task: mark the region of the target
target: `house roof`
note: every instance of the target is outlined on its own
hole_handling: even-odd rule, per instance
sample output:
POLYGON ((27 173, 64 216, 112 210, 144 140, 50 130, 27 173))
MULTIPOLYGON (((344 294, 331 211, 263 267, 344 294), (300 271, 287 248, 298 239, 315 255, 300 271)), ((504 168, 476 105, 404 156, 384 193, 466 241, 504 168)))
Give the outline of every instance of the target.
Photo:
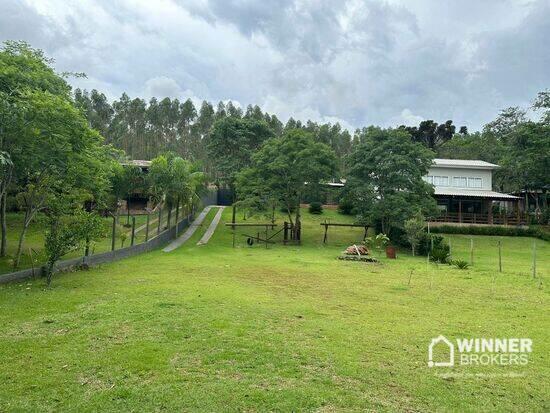
POLYGON ((455 188, 435 187, 434 190, 434 195, 455 196, 469 197, 482 198, 488 198, 504 200, 515 200, 520 198, 509 194, 499 193, 494 191, 480 190, 472 190, 455 188))
POLYGON ((150 166, 152 162, 147 160, 130 160, 126 162, 121 162, 122 165, 134 165, 142 168, 146 168, 150 166))
POLYGON ((436 158, 433 160, 434 166, 446 167, 455 168, 466 168, 489 169, 495 169, 500 167, 498 165, 487 162, 480 160, 472 160, 450 159, 436 158))

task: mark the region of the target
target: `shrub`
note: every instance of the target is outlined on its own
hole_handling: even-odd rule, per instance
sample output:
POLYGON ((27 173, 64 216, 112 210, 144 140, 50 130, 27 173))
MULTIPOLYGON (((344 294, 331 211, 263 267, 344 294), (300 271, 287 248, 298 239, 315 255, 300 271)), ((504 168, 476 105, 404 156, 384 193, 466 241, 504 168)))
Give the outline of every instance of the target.
POLYGON ((469 267, 469 263, 467 261, 463 260, 454 260, 450 263, 455 266, 459 269, 464 270, 462 269, 466 269, 469 267))
POLYGON ((346 198, 345 198, 343 199, 342 199, 338 206, 338 210, 341 214, 346 215, 352 215, 354 212, 354 207, 352 201, 346 198))
POLYGON ((435 244, 434 247, 430 255, 430 259, 435 262, 443 263, 444 264, 449 263, 450 258, 450 254, 449 247, 447 244, 444 243, 439 245, 436 248, 435 244))
POLYGON ((309 213, 314 214, 321 214, 323 210, 322 205, 320 202, 311 202, 309 206, 309 213))
POLYGON ((296 209, 295 205, 291 205, 289 211, 286 205, 284 205, 280 208, 280 212, 287 214, 288 213, 294 213, 296 209))
POLYGON ((443 225, 430 228, 432 233, 458 234, 475 235, 500 236, 512 236, 535 237, 543 240, 550 241, 550 233, 546 232, 539 228, 526 228, 516 227, 494 226, 459 226, 443 225))

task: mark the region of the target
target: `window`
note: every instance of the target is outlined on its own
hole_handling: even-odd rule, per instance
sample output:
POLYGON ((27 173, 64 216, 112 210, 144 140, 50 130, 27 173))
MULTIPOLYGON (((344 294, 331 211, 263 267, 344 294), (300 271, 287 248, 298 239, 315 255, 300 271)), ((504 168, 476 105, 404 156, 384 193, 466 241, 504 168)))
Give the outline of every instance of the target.
POLYGON ((465 177, 453 177, 453 186, 455 187, 466 188, 467 186, 467 178, 465 177))
POLYGON ((448 186, 448 182, 449 180, 447 176, 434 176, 433 179, 433 185, 436 186, 448 186))
POLYGON ((468 178, 468 187, 471 188, 482 188, 482 178, 468 178))
POLYGON ((433 176, 425 176, 423 177, 424 181, 426 181, 428 183, 433 184, 433 176))

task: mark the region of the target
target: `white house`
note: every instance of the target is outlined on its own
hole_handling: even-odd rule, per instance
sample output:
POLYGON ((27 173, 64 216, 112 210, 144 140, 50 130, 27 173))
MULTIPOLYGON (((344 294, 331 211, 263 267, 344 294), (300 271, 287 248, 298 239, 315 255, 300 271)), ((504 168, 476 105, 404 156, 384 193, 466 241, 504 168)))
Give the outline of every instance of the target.
POLYGON ((485 161, 475 160, 441 159, 436 158, 424 179, 434 186, 434 195, 442 215, 435 220, 445 222, 492 224, 520 224, 520 218, 518 205, 520 197, 493 191, 492 184, 492 172, 500 166, 485 161), (494 201, 513 203, 516 211, 512 214, 493 214, 493 205, 494 201))

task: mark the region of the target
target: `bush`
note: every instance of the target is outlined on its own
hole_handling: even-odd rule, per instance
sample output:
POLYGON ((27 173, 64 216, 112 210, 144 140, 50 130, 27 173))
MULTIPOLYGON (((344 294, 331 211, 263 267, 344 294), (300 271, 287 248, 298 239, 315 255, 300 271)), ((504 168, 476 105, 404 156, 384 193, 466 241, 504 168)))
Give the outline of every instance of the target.
POLYGON ((311 202, 309 206, 309 213, 314 214, 321 214, 323 210, 322 205, 320 202, 311 202))
POLYGON ((445 264, 450 262, 450 251, 449 246, 445 243, 443 243, 436 246, 435 243, 432 252, 431 250, 430 258, 432 261, 441 263, 445 264))
POLYGON ((473 235, 500 236, 512 236, 533 237, 548 241, 550 241, 550 233, 546 232, 539 228, 526 228, 516 227, 494 226, 459 226, 443 225, 430 228, 432 233, 458 234, 473 235))
POLYGON ((469 267, 469 263, 467 261, 463 260, 455 260, 451 261, 451 264, 456 266, 459 269, 466 269, 469 267))
POLYGON ((283 205, 280 209, 280 212, 285 213, 283 214, 291 213, 291 214, 295 212, 296 208, 294 205, 291 205, 290 210, 287 209, 287 206, 283 205))
POLYGON ((341 214, 346 215, 353 215, 354 213, 354 206, 351 200, 344 198, 346 199, 342 199, 338 206, 338 210, 341 214))

